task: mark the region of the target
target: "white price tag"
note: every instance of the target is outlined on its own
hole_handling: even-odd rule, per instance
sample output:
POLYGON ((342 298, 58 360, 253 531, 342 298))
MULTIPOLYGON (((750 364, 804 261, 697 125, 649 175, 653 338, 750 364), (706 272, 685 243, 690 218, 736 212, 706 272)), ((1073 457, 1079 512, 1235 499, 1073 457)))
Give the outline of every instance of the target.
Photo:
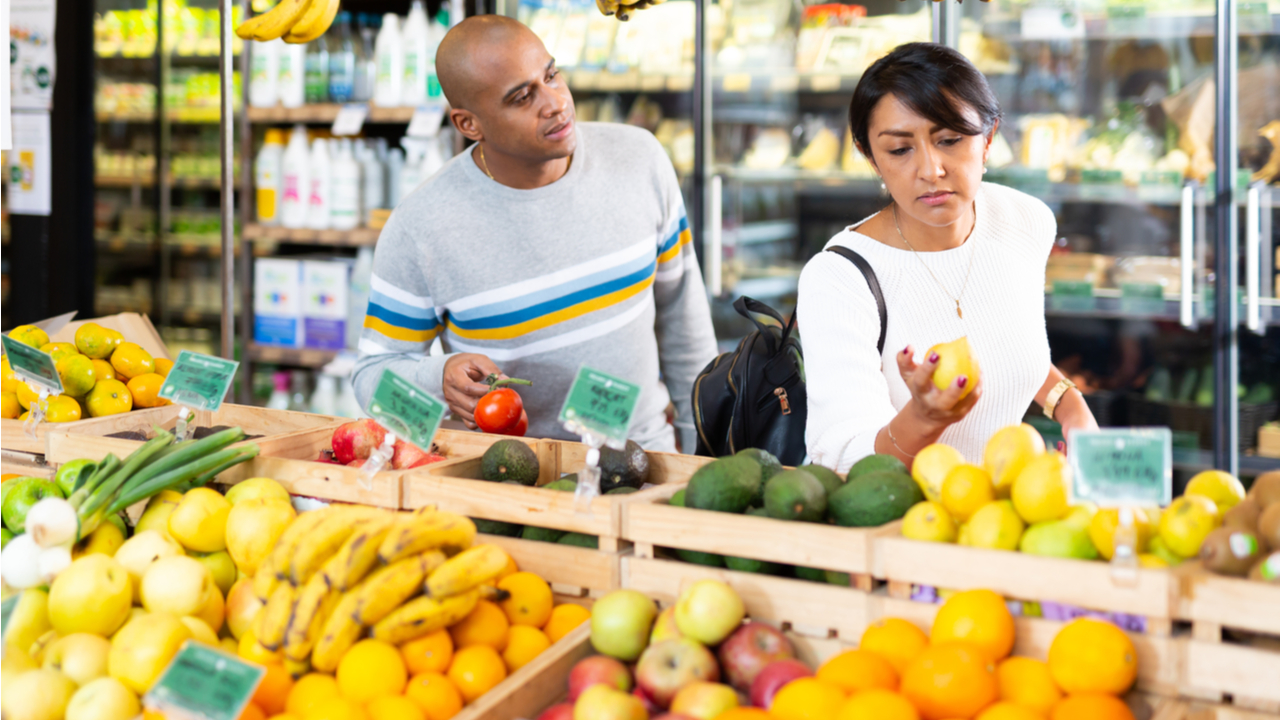
POLYGON ((441 128, 441 124, 446 110, 443 105, 434 104, 416 108, 406 131, 406 135, 413 137, 431 138, 437 136, 441 128))
POLYGON ((348 136, 360 134, 369 110, 368 105, 361 103, 350 103, 342 106, 335 119, 331 131, 336 136, 348 136))

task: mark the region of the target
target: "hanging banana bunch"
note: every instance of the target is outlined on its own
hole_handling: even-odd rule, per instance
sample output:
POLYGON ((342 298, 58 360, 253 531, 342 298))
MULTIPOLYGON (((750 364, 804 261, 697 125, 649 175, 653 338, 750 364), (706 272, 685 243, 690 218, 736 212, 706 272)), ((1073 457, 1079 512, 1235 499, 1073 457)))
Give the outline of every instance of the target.
POLYGON ((633 2, 628 0, 596 0, 597 7, 604 16, 616 16, 619 21, 628 21, 633 12, 660 4, 666 0, 637 0, 633 2))
POLYGON ((267 41, 283 38, 287 43, 302 44, 317 39, 328 30, 335 18, 339 8, 340 0, 281 0, 275 7, 242 23, 235 31, 240 38, 247 40, 267 41))

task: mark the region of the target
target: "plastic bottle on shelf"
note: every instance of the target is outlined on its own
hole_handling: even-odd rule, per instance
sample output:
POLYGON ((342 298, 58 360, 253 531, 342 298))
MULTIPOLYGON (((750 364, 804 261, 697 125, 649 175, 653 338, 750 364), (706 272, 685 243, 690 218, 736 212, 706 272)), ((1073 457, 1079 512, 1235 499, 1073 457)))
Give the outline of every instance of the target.
POLYGON ((290 372, 289 382, 290 392, 288 410, 306 413, 309 409, 307 390, 309 385, 308 378, 309 373, 305 370, 294 370, 290 372))
POLYGON ((346 326, 346 344, 348 348, 357 348, 363 326, 371 290, 371 279, 374 256, 374 248, 362 245, 357 251, 356 260, 351 276, 351 285, 348 297, 348 318, 346 326))
POLYGON ((279 44, 277 60, 279 69, 277 78, 277 90, 280 103, 287 108, 295 108, 303 106, 306 102, 305 91, 305 62, 306 46, 299 44, 288 44, 278 39, 279 44))
POLYGON ((322 137, 313 141, 308 165, 310 180, 310 188, 305 227, 323 230, 331 227, 332 194, 331 189, 331 160, 327 141, 322 137))
POLYGON ((385 208, 385 170, 376 150, 365 143, 361 143, 362 153, 359 159, 362 165, 362 208, 363 212, 362 223, 366 225, 370 224, 373 210, 385 208))
POLYGON ((437 13, 430 24, 429 31, 429 67, 426 88, 427 102, 443 102, 443 95, 436 70, 436 57, 439 45, 450 28, 450 4, 448 0, 443 0, 437 13))
POLYGON ((308 210, 310 193, 309 154, 306 128, 299 123, 294 129, 282 157, 281 170, 281 225, 290 228, 301 228, 307 225, 308 210))
POLYGON ((251 45, 252 60, 249 93, 249 105, 255 107, 271 107, 276 105, 280 98, 278 83, 280 72, 280 59, 281 49, 286 43, 278 39, 267 42, 256 42, 251 45))
POLYGON ((424 157, 429 139, 423 138, 412 138, 405 136, 401 141, 405 154, 405 162, 400 173, 399 192, 395 199, 397 204, 412 192, 426 176, 422 174, 424 157))
POLYGON ((400 148, 392 148, 388 151, 385 165, 386 175, 386 206, 391 209, 395 208, 399 201, 401 193, 401 173, 406 163, 405 154, 400 148))
POLYGON ((329 96, 333 102, 342 103, 351 102, 354 98, 354 86, 356 74, 356 56, 350 23, 350 12, 340 11, 337 16, 332 45, 329 54, 329 96))
POLYGON ((358 18, 360 42, 358 47, 355 68, 353 100, 360 102, 367 102, 373 98, 377 74, 377 63, 375 50, 378 16, 373 14, 359 13, 358 18))
POLYGON ((341 380, 341 387, 337 410, 337 414, 343 417, 358 418, 364 416, 364 412, 355 393, 353 385, 349 376, 344 376, 341 380))
POLYGON ((287 372, 282 371, 278 371, 272 374, 273 390, 265 406, 269 409, 280 410, 287 410, 289 407, 289 376, 287 372))
POLYGON ((281 219, 282 175, 283 170, 284 132, 275 128, 267 130, 264 143, 255 160, 256 215, 258 223, 265 225, 278 225, 281 219))
POLYGON ((305 60, 305 95, 307 103, 323 103, 329 100, 329 57, 326 38, 322 36, 307 44, 305 60))
POLYGON ((430 32, 428 19, 421 0, 413 0, 409 13, 405 21, 401 40, 404 52, 401 104, 409 106, 420 106, 425 100, 430 61, 430 32))
POLYGON ((399 17, 393 13, 388 13, 383 16, 382 27, 378 35, 375 48, 377 59, 377 74, 373 100, 377 105, 385 107, 395 107, 401 105, 404 54, 403 53, 401 35, 399 31, 399 17))
POLYGON ((322 373, 317 376, 316 388, 311 398, 309 411, 312 413, 332 416, 336 414, 338 403, 337 378, 331 375, 322 373))
POLYGON ((443 150, 446 137, 441 135, 431 138, 424 138, 424 153, 420 169, 419 183, 429 178, 442 168, 447 160, 443 150))
POLYGON ((352 149, 352 140, 344 138, 336 141, 337 149, 331 161, 331 201, 330 226, 337 230, 348 230, 357 227, 361 220, 361 165, 357 162, 352 149))

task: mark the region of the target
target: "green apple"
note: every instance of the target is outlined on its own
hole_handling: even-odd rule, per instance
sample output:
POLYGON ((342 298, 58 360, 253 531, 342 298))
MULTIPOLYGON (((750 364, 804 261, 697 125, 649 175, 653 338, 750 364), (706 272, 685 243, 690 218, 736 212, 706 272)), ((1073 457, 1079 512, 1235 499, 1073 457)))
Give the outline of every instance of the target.
POLYGON ((626 662, 634 662, 648 645, 651 628, 658 613, 656 605, 649 597, 635 590, 617 590, 602 597, 593 607, 591 621, 591 642, 598 652, 626 662))
POLYGON ((41 478, 30 477, 15 480, 5 484, 6 494, 0 509, 0 513, 4 526, 16 534, 24 533, 26 516, 31 507, 46 497, 65 497, 59 488, 52 481, 41 478))
POLYGON ((137 696, 117 679, 110 677, 102 677, 80 687, 71 698, 66 710, 65 720, 130 720, 140 715, 141 710, 137 696))
POLYGON ((60 466, 54 476, 53 481, 63 493, 64 497, 70 497, 75 490, 78 482, 83 475, 85 481, 96 470, 97 464, 93 461, 86 459, 78 459, 67 462, 60 466))
POLYGON ((43 668, 58 671, 70 678, 78 685, 82 686, 96 679, 107 675, 107 660, 111 643, 104 637, 92 633, 78 632, 60 637, 49 646, 44 653, 43 668))
POLYGON ((93 633, 106 637, 117 631, 128 619, 133 598, 132 588, 128 572, 124 566, 113 558, 99 553, 94 553, 78 558, 54 580, 49 592, 49 619, 60 635, 82 632, 93 633))
POLYGON ((681 594, 675 606, 675 620, 681 634, 709 646, 718 645, 739 627, 745 615, 745 608, 742 599, 734 589, 720 580, 704 579, 694 583, 681 594))
POLYGON ((238 576, 237 567, 230 554, 226 550, 210 553, 201 553, 193 552, 189 555, 204 564, 209 571, 214 583, 225 598, 238 576))

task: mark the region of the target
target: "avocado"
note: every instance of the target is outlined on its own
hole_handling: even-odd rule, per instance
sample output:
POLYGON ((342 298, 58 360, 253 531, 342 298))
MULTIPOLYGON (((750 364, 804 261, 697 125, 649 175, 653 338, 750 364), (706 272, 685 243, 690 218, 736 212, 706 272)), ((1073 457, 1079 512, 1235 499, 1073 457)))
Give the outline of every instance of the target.
POLYGON ((484 452, 481 462, 481 479, 489 481, 515 480, 524 485, 531 486, 536 484, 540 471, 538 459, 534 450, 524 443, 513 439, 504 439, 496 442, 484 452))
POLYGON ((884 454, 878 454, 865 457, 852 466, 846 476, 846 481, 850 481, 859 476, 876 472, 894 472, 909 475, 907 468, 896 456, 884 454))
POLYGON ((1248 404, 1260 404, 1272 402, 1275 398, 1275 392, 1271 385, 1264 383, 1260 383, 1253 386, 1241 401, 1248 404))
POLYGON ((784 568, 784 566, 778 563, 752 559, 726 556, 724 560, 725 567, 730 570, 741 572, 772 575, 781 575, 784 568))
POLYGON ((919 487, 908 474, 882 471, 860 475, 851 479, 828 500, 829 513, 835 524, 846 527, 873 527, 882 525, 902 518, 913 504, 925 500, 919 487))
POLYGON ((668 504, 672 506, 681 507, 686 507, 685 499, 686 497, 686 489, 683 488, 678 491, 669 499, 668 504))
POLYGON ((559 541, 567 533, 557 530, 529 525, 524 527, 521 537, 524 539, 529 540, 554 543, 559 541))
POLYGON ((750 458, 759 464, 761 468, 761 482, 765 483, 774 475, 782 471, 783 466, 777 457, 765 450, 757 448, 748 448, 738 452, 735 456, 750 458))
POLYGON ((804 470, 795 469, 784 471, 773 476, 766 484, 764 494, 765 510, 768 516, 776 519, 809 522, 820 522, 824 519, 827 508, 826 492, 821 482, 804 470))
POLYGON ((618 486, 604 493, 606 495, 624 495, 639 492, 636 488, 628 486, 618 486))
POLYGON ((1210 532, 1205 538, 1201 546, 1199 557, 1206 569, 1216 573, 1240 577, 1244 577, 1265 551, 1265 547, 1255 534, 1228 527, 1220 527, 1210 532))
POLYGON ((796 565, 793 569, 795 577, 799 579, 815 582, 826 582, 826 571, 820 569, 796 565))
POLYGON ((575 492, 577 485, 576 476, 567 476, 542 486, 545 489, 558 491, 575 492))
POLYGON ((826 582, 829 584, 847 587, 852 587, 852 581, 849 573, 828 570, 824 572, 826 582))
POLYGON ((594 549, 598 549, 598 540, 597 536, 578 533, 567 533, 558 540, 558 544, 574 546, 594 549))
POLYGON ((807 464, 796 469, 807 472, 820 482, 824 486, 825 493, 828 498, 837 490, 843 486, 845 481, 834 471, 824 466, 815 464, 807 464))
POLYGON ((518 524, 500 521, 489 520, 480 518, 472 518, 478 532, 486 534, 510 537, 520 537, 524 528, 518 524))
POLYGON ((639 490, 648 480, 650 475, 650 461, 648 456, 638 443, 628 439, 624 449, 620 451, 607 447, 601 448, 598 466, 601 472, 600 489, 603 494, 617 487, 631 487, 639 490))
POLYGON ((725 567, 725 558, 718 554, 681 549, 674 549, 676 556, 683 561, 689 563, 713 567, 725 567))
POLYGON ((735 513, 741 513, 753 505, 759 504, 761 493, 761 465, 750 457, 734 456, 719 459, 701 467, 691 477, 686 490, 685 500, 688 507, 696 509, 735 513))

